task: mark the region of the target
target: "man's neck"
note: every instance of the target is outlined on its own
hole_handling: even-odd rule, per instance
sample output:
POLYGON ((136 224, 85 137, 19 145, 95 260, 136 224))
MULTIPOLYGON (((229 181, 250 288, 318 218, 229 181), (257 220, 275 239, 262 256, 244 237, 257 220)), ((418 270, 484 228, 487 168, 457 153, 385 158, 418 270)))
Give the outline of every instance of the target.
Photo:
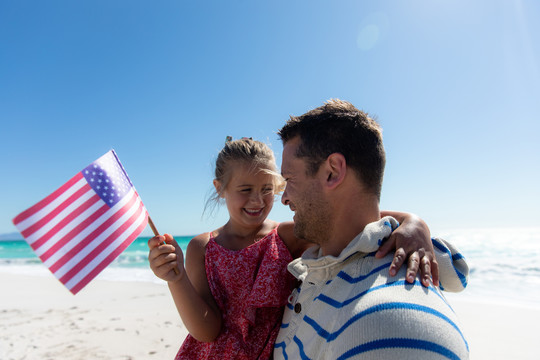
POLYGON ((372 196, 355 196, 344 199, 341 203, 339 200, 334 208, 333 219, 333 223, 328 240, 321 244, 321 250, 323 256, 329 255, 338 256, 358 234, 364 230, 365 226, 380 219, 378 199, 372 196))

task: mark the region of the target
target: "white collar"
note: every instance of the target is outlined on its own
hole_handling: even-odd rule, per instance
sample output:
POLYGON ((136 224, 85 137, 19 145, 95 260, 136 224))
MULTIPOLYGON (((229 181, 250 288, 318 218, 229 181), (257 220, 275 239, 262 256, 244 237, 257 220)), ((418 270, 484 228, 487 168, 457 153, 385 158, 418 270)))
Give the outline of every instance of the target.
POLYGON ((309 272, 311 275, 309 279, 317 282, 326 280, 335 277, 342 267, 336 266, 356 254, 366 255, 377 250, 381 244, 383 240, 391 234, 393 230, 397 228, 400 224, 393 218, 388 216, 367 225, 362 232, 352 239, 345 249, 336 257, 332 255, 322 256, 320 248, 316 246, 310 248, 303 253, 301 257, 292 261, 288 266, 289 272, 299 280, 304 281, 309 272))

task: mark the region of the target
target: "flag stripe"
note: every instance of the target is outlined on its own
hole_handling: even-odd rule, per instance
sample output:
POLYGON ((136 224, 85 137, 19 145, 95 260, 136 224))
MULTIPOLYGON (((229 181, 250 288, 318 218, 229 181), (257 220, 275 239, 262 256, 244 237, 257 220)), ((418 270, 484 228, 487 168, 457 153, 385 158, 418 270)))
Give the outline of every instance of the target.
MULTIPOLYGON (((33 251, 39 256, 41 260, 45 262, 50 255, 50 249, 56 246, 64 238, 70 234, 75 227, 82 221, 86 219, 98 210, 101 206, 107 206, 99 199, 92 198, 93 202, 88 201, 86 205, 88 209, 80 209, 81 213, 70 221, 56 233, 51 236, 47 242, 40 247, 33 251), (44 256, 45 252, 49 255, 44 256)), ((68 241, 72 241, 71 237, 68 241)))
MULTIPOLYGON (((45 213, 48 211, 44 208, 58 198, 60 198, 62 193, 71 188, 78 182, 83 178, 82 173, 78 173, 74 176, 59 188, 48 196, 36 204, 21 213, 14 218, 13 222, 17 227, 20 231, 26 229, 24 222, 35 215, 39 216, 38 212, 45 213)), ((30 221, 31 224, 35 221, 30 221)), ((76 187, 73 188, 76 190, 76 187)))
MULTIPOLYGON (((60 203, 59 199, 49 204, 48 208, 55 206, 51 209, 47 209, 48 213, 32 224, 20 233, 26 238, 33 242, 37 238, 41 236, 48 228, 42 229, 47 226, 52 226, 58 222, 62 218, 62 214, 66 214, 74 202, 79 201, 82 196, 91 192, 91 187, 82 185, 84 186, 77 189, 72 194, 70 190, 69 196, 60 203)), ((74 190, 76 189, 69 189, 74 190)))
POLYGON ((73 203, 67 206, 65 210, 49 223, 40 229, 39 233, 46 232, 30 245, 40 256, 43 251, 39 248, 46 243, 48 245, 45 250, 50 246, 52 246, 57 238, 62 236, 65 231, 63 231, 65 227, 81 214, 101 199, 92 191, 87 191, 73 203))
POLYGON ((104 240, 113 230, 112 225, 123 215, 125 211, 133 206, 137 200, 136 194, 133 190, 131 196, 126 196, 122 201, 112 208, 97 221, 93 224, 95 229, 85 237, 79 241, 58 260, 53 264, 51 264, 50 269, 57 277, 61 277, 93 249, 97 243, 104 240), (92 245, 93 241, 95 243, 93 248, 92 245))
POLYGON ((94 241, 85 248, 84 251, 91 250, 81 259, 78 255, 73 258, 77 263, 67 272, 63 276, 59 277, 60 281, 70 288, 67 283, 77 278, 85 275, 84 270, 100 253, 112 243, 118 240, 124 231, 140 216, 144 209, 139 203, 137 206, 131 206, 130 208, 124 207, 119 210, 124 215, 109 228, 113 231, 105 239, 98 241, 94 241))
POLYGON ((74 193, 69 196, 69 198, 54 202, 55 208, 50 209, 50 213, 44 216, 43 218, 36 221, 25 230, 20 232, 34 249, 34 243, 38 240, 55 225, 65 217, 74 206, 78 206, 80 202, 85 200, 93 195, 92 190, 89 186, 83 186, 74 193))
POLYGON ((58 279, 74 294, 79 291, 117 257, 140 234, 147 224, 148 214, 139 196, 114 151, 111 150, 89 165, 48 196, 14 218, 13 222, 36 254, 58 279))
POLYGON ((91 207, 84 213, 74 221, 72 222, 73 228, 62 237, 52 246, 39 257, 48 266, 51 262, 55 263, 60 256, 77 244, 81 235, 87 233, 87 228, 91 227, 109 208, 103 201, 99 201, 91 207))
MULTIPOLYGON (((122 215, 116 212, 127 203, 129 207, 134 204, 136 199, 133 196, 134 190, 124 197, 115 205, 111 208, 101 200, 100 203, 106 211, 103 215, 96 219, 93 223, 71 239, 68 242, 63 248, 48 259, 45 263, 54 274, 61 267, 65 265, 68 261, 74 257, 86 246, 94 240, 99 241, 102 237, 98 239, 99 236, 122 215)), ((60 274, 65 274, 65 271, 60 274)))
POLYGON ((85 286, 119 255, 131 244, 144 229, 146 227, 148 215, 145 210, 142 214, 142 217, 133 225, 139 225, 131 231, 129 235, 124 242, 123 242, 108 254, 108 256, 100 263, 85 277, 78 283, 71 288, 70 287, 71 292, 75 294, 81 289, 85 286))
MULTIPOLYGON (((141 206, 129 208, 127 212, 112 226, 111 226, 114 230, 108 237, 101 241, 94 241, 92 245, 87 247, 85 250, 93 248, 82 260, 78 261, 76 265, 71 268, 66 274, 59 278, 62 283, 67 284, 74 277, 79 276, 85 267, 91 262, 109 245, 118 239, 121 234, 132 224, 134 220, 138 218, 143 210, 141 206), (131 211, 135 209, 135 212, 131 211)), ((125 209, 121 209, 123 212, 125 209)))

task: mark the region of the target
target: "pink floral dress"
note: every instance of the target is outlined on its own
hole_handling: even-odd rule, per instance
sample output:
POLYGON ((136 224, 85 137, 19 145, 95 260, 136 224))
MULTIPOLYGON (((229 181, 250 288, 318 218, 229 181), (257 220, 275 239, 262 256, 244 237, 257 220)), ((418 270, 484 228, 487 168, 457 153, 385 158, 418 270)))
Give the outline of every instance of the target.
POLYGON ((207 343, 199 342, 188 334, 175 359, 267 359, 271 358, 275 340, 279 331, 284 307, 290 294, 294 279, 286 269, 292 258, 287 248, 280 238, 276 228, 262 239, 246 248, 236 251, 227 249, 217 244, 212 236, 206 247, 205 260, 206 274, 212 294, 222 314, 223 320, 221 332, 213 342, 207 343))

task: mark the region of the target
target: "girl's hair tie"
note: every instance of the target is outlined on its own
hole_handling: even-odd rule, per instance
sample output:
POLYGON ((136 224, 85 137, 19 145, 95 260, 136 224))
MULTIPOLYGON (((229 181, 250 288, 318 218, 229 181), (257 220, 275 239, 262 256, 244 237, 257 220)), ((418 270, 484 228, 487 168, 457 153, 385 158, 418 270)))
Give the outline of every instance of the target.
MULTIPOLYGON (((229 143, 229 142, 233 141, 233 140, 232 136, 226 136, 226 138, 225 143, 229 143)), ((242 137, 241 140, 253 140, 253 138, 251 137, 242 137)))

